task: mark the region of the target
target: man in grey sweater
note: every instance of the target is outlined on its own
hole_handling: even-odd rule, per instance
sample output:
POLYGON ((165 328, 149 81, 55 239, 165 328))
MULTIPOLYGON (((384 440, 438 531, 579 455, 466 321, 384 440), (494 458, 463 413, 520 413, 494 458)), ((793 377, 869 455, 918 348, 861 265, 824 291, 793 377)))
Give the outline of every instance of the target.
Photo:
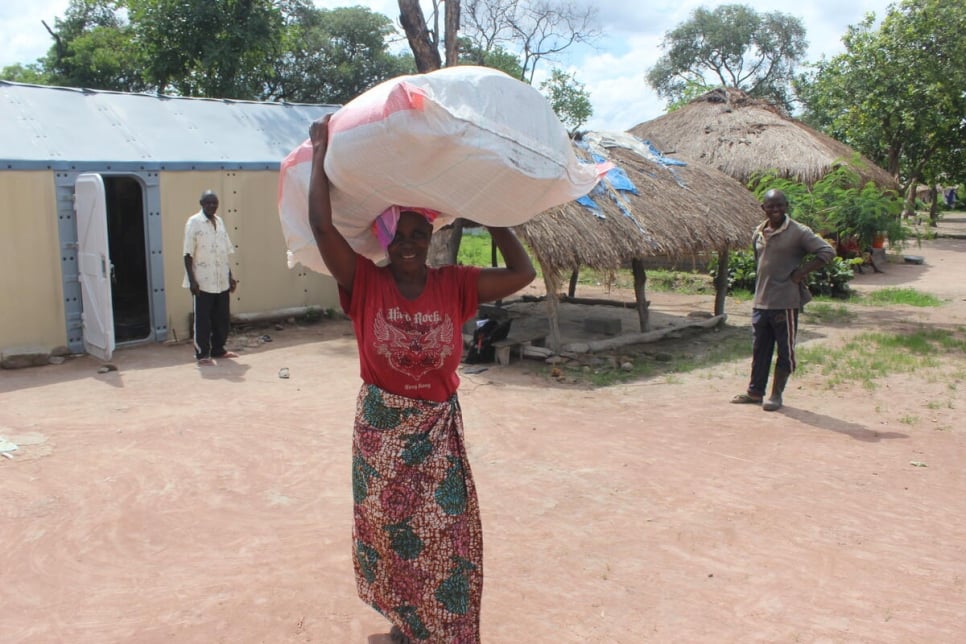
POLYGON ((754 231, 752 241, 757 265, 752 320, 754 338, 751 377, 747 392, 733 397, 732 403, 761 404, 765 411, 774 411, 782 407, 782 395, 789 376, 796 368, 795 345, 800 309, 812 298, 805 284, 807 275, 831 262, 836 253, 827 242, 809 228, 787 216, 788 200, 785 194, 778 190, 770 190, 764 196, 762 207, 767 219, 754 231), (778 353, 770 398, 764 400, 773 354, 776 348, 778 353), (807 256, 814 256, 808 263, 802 263, 807 256))

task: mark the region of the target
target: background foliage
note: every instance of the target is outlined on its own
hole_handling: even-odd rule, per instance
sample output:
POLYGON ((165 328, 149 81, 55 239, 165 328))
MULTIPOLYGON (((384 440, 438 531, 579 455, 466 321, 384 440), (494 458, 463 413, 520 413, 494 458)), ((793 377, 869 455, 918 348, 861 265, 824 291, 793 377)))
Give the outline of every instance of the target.
POLYGON ((885 192, 870 182, 864 184, 856 171, 844 164, 838 167, 813 185, 809 186, 779 176, 773 172, 763 173, 752 179, 751 187, 760 200, 769 189, 781 189, 789 199, 789 214, 794 219, 808 226, 818 233, 837 241, 854 238, 861 250, 871 247, 877 235, 884 234, 893 246, 900 247, 908 236, 908 232, 901 219, 902 202, 895 193, 885 192))
POLYGON ((672 104, 719 86, 737 88, 753 96, 766 99, 791 111, 792 87, 796 66, 803 58, 807 45, 805 29, 800 19, 780 12, 759 13, 745 4, 720 5, 712 10, 702 7, 693 11, 689 19, 666 34, 662 46, 665 53, 647 73, 647 82, 672 104))
POLYGON ((871 16, 859 25, 851 27, 843 39, 845 53, 817 63, 812 71, 798 80, 798 91, 805 108, 804 119, 837 139, 853 147, 899 179, 910 211, 916 185, 922 182, 933 185, 940 181, 948 185, 961 183, 966 175, 966 157, 963 153, 963 142, 966 138, 966 9, 966 3, 943 0, 904 0, 892 7, 878 28, 871 16))

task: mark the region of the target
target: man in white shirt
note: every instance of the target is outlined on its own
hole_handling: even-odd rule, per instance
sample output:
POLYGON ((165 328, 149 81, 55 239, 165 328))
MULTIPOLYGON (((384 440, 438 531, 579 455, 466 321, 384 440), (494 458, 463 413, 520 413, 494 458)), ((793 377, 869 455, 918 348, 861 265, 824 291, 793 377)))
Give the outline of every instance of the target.
POLYGON ((219 204, 218 196, 210 190, 203 193, 200 200, 201 210, 188 219, 185 226, 184 243, 184 261, 186 272, 183 286, 190 289, 193 296, 194 327, 193 332, 195 355, 199 365, 212 365, 215 358, 234 358, 238 355, 225 349, 230 325, 229 306, 229 294, 234 291, 238 283, 232 275, 228 256, 235 252, 222 219, 216 214, 219 204))

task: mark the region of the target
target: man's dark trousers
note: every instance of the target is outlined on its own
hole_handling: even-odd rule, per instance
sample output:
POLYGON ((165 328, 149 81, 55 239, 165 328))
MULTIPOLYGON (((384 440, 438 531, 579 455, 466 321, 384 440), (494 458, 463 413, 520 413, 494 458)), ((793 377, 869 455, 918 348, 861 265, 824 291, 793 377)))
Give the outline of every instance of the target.
POLYGON ((226 291, 219 293, 211 293, 200 291, 198 295, 194 296, 194 326, 193 333, 196 356, 198 360, 211 357, 216 358, 224 355, 230 324, 229 299, 230 292, 226 291))

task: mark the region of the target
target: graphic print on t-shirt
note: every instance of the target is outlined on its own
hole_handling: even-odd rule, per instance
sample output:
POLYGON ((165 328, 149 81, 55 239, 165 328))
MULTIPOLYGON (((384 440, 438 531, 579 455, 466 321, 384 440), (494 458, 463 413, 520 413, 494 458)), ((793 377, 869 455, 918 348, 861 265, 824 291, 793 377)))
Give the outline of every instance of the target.
POLYGON ((455 327, 449 315, 442 315, 438 312, 409 314, 394 307, 386 311, 378 310, 373 319, 373 344, 378 354, 384 356, 393 369, 417 381, 428 372, 440 368, 453 351, 453 336, 455 327))

